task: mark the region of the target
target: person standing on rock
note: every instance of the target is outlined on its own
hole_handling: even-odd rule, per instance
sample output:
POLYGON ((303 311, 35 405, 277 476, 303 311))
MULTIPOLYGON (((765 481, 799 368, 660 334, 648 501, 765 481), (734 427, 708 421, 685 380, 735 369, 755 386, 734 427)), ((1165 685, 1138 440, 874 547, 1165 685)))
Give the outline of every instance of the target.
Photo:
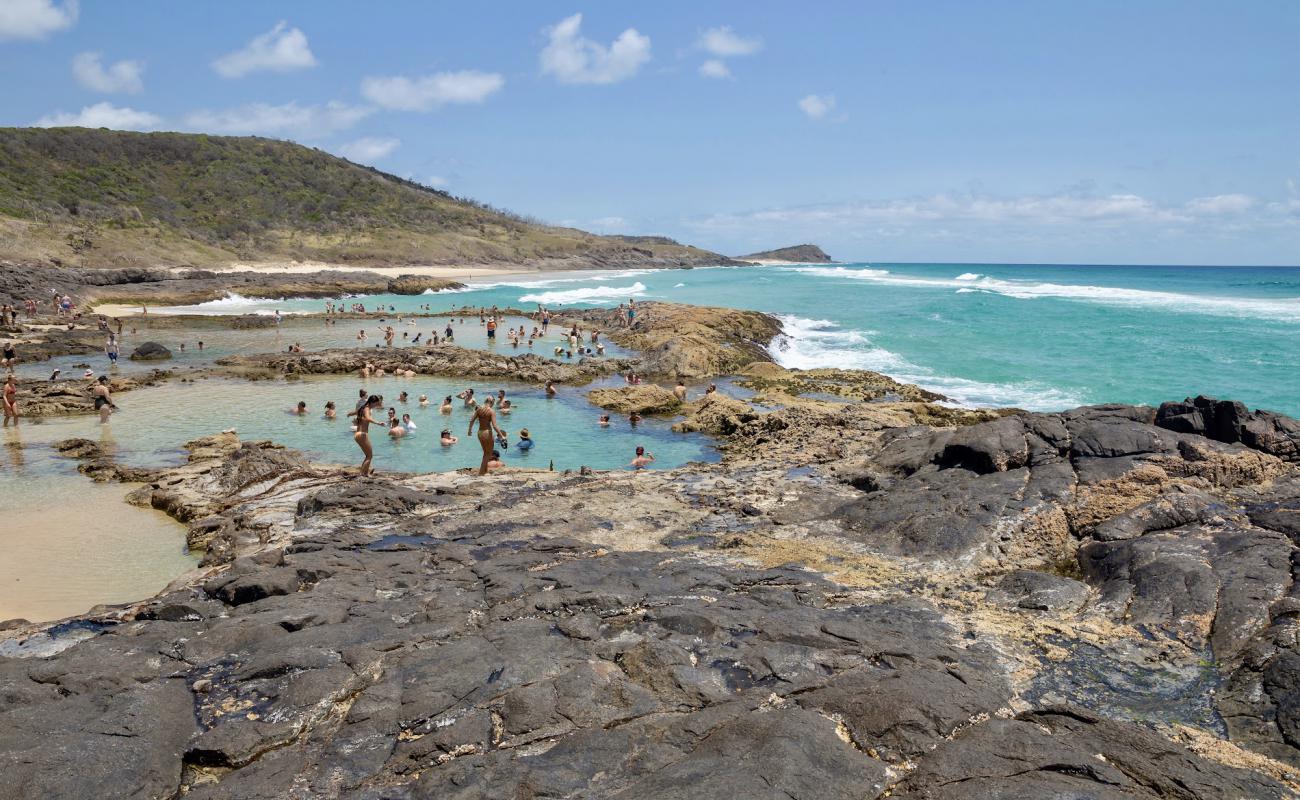
POLYGON ((498 457, 494 450, 494 444, 497 437, 503 435, 496 423, 496 417, 493 407, 493 398, 489 395, 480 407, 476 409, 468 427, 467 436, 474 435, 474 426, 478 424, 478 439, 483 452, 482 460, 478 474, 482 476, 487 474, 491 462, 498 457))
POLYGON ((371 465, 373 457, 373 451, 369 436, 369 426, 376 422, 371 414, 372 410, 379 407, 383 400, 377 395, 371 395, 364 406, 357 412, 357 428, 354 435, 354 439, 363 453, 364 458, 360 466, 360 475, 367 476, 372 473, 371 465))
POLYGON ((0 363, 9 370, 12 371, 17 364, 17 360, 16 351, 13 343, 9 341, 5 341, 3 349, 2 356, 0 363))
POLYGON ((11 419, 15 427, 18 425, 19 418, 19 414, 16 402, 17 394, 17 386, 15 374, 11 373, 7 377, 4 385, 3 396, 3 427, 9 427, 11 419))

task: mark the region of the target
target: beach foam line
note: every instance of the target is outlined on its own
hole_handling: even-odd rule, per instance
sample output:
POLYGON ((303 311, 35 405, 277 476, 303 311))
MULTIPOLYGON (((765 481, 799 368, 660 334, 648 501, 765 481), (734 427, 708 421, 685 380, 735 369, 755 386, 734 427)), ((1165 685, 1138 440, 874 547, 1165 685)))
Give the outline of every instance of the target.
POLYGON ((1069 284, 993 278, 972 273, 965 273, 952 279, 926 278, 895 274, 882 269, 854 269, 842 267, 793 267, 786 270, 817 277, 854 280, 908 287, 972 289, 1024 300, 1044 298, 1061 299, 1117 306, 1138 307, 1177 313, 1195 313, 1234 317, 1265 317, 1275 320, 1300 323, 1300 298, 1273 299, 1203 295, 1080 284, 1069 284))
MULTIPOLYGON (((274 314, 274 306, 280 303, 301 298, 249 298, 229 291, 223 298, 191 305, 148 307, 149 313, 163 315, 187 314, 216 316, 235 313, 242 314, 274 314)), ((286 314, 299 312, 281 312, 286 314)))
POLYGON ((990 383, 954 376, 943 375, 909 361, 900 355, 875 345, 870 338, 871 332, 846 329, 829 320, 810 319, 789 315, 778 315, 784 332, 775 338, 768 349, 778 364, 786 368, 801 369, 834 368, 870 370, 943 394, 956 404, 969 407, 996 407, 1013 406, 1035 411, 1058 411, 1085 404, 1085 398, 1073 391, 1036 383, 1004 384, 990 383))
POLYGON ((559 305, 583 303, 600 300, 643 296, 647 287, 639 281, 630 286, 604 286, 522 295, 517 301, 521 303, 536 303, 544 305, 559 305))
POLYGON ((545 278, 529 280, 512 280, 479 282, 473 281, 467 283, 467 289, 453 291, 473 291, 500 288, 546 288, 568 284, 596 281, 617 280, 665 271, 661 269, 628 269, 624 270, 609 271, 595 270, 591 274, 573 275, 566 277, 545 278))

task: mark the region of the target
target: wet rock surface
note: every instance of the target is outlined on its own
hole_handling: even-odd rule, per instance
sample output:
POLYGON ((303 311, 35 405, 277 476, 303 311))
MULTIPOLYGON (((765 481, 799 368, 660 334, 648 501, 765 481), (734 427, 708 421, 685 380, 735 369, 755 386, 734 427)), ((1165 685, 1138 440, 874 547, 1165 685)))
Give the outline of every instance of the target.
POLYGON ((135 347, 130 355, 131 360, 155 361, 171 359, 172 355, 171 351, 163 345, 157 342, 147 341, 135 347))
MULTIPOLYGON (((1300 599, 1293 578, 1300 513, 1300 476, 1273 443, 1226 441, 1164 426, 1155 409, 1113 406, 989 418, 911 403, 754 409, 734 398, 696 401, 730 423, 727 461, 661 473, 580 475, 508 470, 484 480, 462 473, 367 478, 310 463, 299 453, 226 435, 191 442, 189 463, 153 476, 134 498, 185 520, 209 549, 205 573, 145 602, 109 610, 75 626, 0 625, 0 797, 58 796, 455 798, 744 796, 760 798, 1297 797, 1300 767, 1300 599)), ((104 458, 91 442, 65 443, 69 456, 104 458)))
POLYGON ((425 347, 381 348, 335 348, 299 354, 280 353, 225 357, 216 362, 230 371, 262 370, 280 374, 356 374, 368 365, 373 369, 382 369, 389 375, 408 370, 420 374, 456 377, 507 378, 522 382, 541 383, 548 381, 580 385, 627 368, 631 362, 621 359, 588 359, 572 362, 559 362, 529 353, 507 355, 484 350, 462 348, 452 344, 442 343, 425 347))
POLYGON ((774 316, 755 311, 654 302, 636 304, 636 316, 629 328, 621 311, 614 309, 597 309, 567 312, 567 316, 581 321, 584 327, 595 327, 607 332, 607 337, 622 346, 639 351, 642 355, 638 371, 650 376, 666 378, 701 378, 735 373, 752 362, 769 362, 773 360, 766 347, 781 331, 781 324, 774 316))

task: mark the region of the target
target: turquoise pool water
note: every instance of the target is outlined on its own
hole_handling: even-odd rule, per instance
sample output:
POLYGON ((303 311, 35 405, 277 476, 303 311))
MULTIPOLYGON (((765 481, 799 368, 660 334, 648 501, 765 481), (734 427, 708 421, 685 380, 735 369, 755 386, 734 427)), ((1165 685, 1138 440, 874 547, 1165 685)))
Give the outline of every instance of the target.
MULTIPOLYGON (((1300 268, 923 264, 845 264, 587 273, 482 281, 474 290, 413 297, 373 298, 401 309, 430 302, 436 310, 465 304, 515 306, 611 305, 634 297, 758 309, 783 316, 788 335, 774 344, 777 359, 792 367, 839 366, 872 369, 937 390, 960 402, 975 405, 1014 405, 1039 410, 1057 410, 1085 403, 1116 402, 1154 403, 1200 393, 1239 399, 1251 405, 1300 416, 1300 268)), ((242 309, 314 310, 320 301, 244 302, 242 309)))
POLYGON ((372 427, 376 469, 409 472, 442 471, 478 465, 482 454, 478 444, 465 436, 471 413, 456 399, 453 414, 443 415, 437 409, 443 398, 470 386, 480 398, 504 388, 516 410, 500 417, 500 426, 510 433, 510 446, 502 452, 506 465, 558 469, 620 469, 629 463, 639 445, 656 455, 655 468, 670 468, 691 461, 711 461, 719 457, 709 438, 671 432, 671 420, 649 417, 634 427, 617 414, 608 428, 596 424, 601 411, 585 401, 586 388, 562 387, 557 398, 547 398, 540 387, 505 382, 459 381, 432 377, 361 379, 331 376, 289 381, 247 381, 216 379, 176 382, 123 394, 118 400, 120 410, 105 427, 89 416, 25 422, 16 436, 29 445, 41 446, 70 437, 85 437, 110 444, 123 462, 140 466, 158 466, 182 461, 181 443, 232 428, 245 440, 269 439, 306 452, 325 463, 360 463, 361 456, 344 413, 354 408, 360 389, 385 396, 385 410, 391 406, 399 417, 408 413, 418 428, 414 434, 396 441, 372 427), (529 452, 517 449, 518 430, 527 427, 536 444, 529 452), (439 432, 446 427, 462 441, 449 449, 439 446, 439 432), (340 411, 338 420, 323 419, 324 404, 331 399, 340 411), (305 401, 310 411, 305 417, 290 413, 299 401, 305 401), (403 389, 411 397, 405 405, 397 399, 403 389), (417 400, 424 393, 430 404, 422 408, 417 400))

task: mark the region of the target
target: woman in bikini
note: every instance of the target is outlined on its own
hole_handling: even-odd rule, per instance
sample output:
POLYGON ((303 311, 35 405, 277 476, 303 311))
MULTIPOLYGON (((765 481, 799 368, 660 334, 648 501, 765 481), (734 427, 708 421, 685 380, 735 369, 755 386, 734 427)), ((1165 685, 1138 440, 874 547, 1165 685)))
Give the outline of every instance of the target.
POLYGON ((107 376, 100 376, 97 383, 93 386, 92 393, 94 400, 94 407, 100 418, 101 424, 107 423, 111 414, 117 408, 113 402, 107 376))
POLYGON ((7 377, 4 385, 3 396, 3 426, 8 427, 12 418, 14 426, 18 426, 19 415, 16 403, 17 389, 16 377, 11 372, 7 377))
POLYGON ((494 399, 489 395, 480 407, 476 409, 468 427, 467 435, 473 435, 475 423, 479 425, 478 440, 484 453, 479 471, 480 476, 487 474, 490 463, 494 457, 494 447, 495 439, 502 434, 496 423, 496 416, 493 409, 494 399))
POLYGON ((360 466, 360 475, 366 476, 371 474, 371 464, 373 456, 373 451, 368 433, 369 426, 376 422, 371 413, 373 409, 380 407, 382 400, 378 395, 370 395, 366 404, 356 413, 357 427, 354 439, 362 451, 365 457, 360 466))

